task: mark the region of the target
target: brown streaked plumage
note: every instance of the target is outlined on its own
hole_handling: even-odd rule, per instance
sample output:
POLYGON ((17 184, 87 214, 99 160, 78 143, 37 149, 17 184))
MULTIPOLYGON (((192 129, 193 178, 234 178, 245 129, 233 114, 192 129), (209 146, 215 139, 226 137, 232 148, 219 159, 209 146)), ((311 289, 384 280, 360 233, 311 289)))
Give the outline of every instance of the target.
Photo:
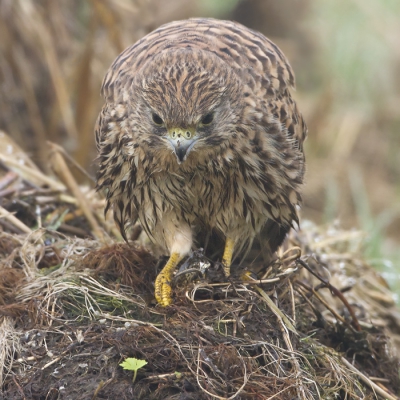
POLYGON ((298 222, 296 209, 300 202, 300 190, 304 174, 303 142, 307 132, 306 125, 290 93, 294 80, 292 69, 278 47, 261 34, 236 23, 211 19, 193 19, 165 24, 126 50, 114 61, 103 82, 102 91, 106 101, 97 121, 96 138, 100 163, 97 186, 107 190, 107 209, 112 206, 115 220, 124 237, 127 226, 139 220, 147 234, 171 256, 156 282, 156 298, 163 306, 171 303, 170 280, 177 263, 196 246, 204 246, 196 241, 212 231, 227 241, 222 259, 227 275, 233 257, 242 254, 259 234, 263 234, 263 251, 269 259, 282 241, 294 222, 298 222))

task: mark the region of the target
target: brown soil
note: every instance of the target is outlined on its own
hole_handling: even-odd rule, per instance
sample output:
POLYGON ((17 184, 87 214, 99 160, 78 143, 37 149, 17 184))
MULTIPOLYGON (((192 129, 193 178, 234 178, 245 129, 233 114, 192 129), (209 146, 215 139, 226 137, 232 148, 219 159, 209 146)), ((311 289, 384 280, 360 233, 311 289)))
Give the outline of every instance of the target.
MULTIPOLYGON (((5 301, 3 325, 7 320, 10 326, 5 339, 13 344, 13 352, 5 362, 11 369, 5 377, 2 394, 4 399, 191 399, 232 398, 240 399, 295 398, 373 398, 372 391, 342 361, 342 356, 367 376, 372 377, 390 393, 400 393, 398 361, 388 349, 394 347, 386 334, 390 328, 398 333, 398 322, 388 321, 384 328, 370 323, 375 310, 365 309, 361 302, 347 306, 329 291, 323 283, 317 285, 312 276, 295 260, 290 260, 291 250, 282 257, 287 259, 271 267, 264 284, 250 285, 246 283, 208 283, 209 270, 198 282, 187 282, 175 291, 175 303, 166 309, 154 305, 153 294, 156 260, 149 253, 133 245, 115 244, 101 247, 93 241, 74 245, 79 248, 79 255, 72 249, 70 240, 59 244, 60 269, 43 276, 39 267, 34 285, 20 273, 19 265, 25 256, 8 235, 3 234, 0 243, 7 243, 12 253, 21 255, 8 260, 11 268, 2 270, 0 277, 5 301), (138 371, 136 382, 132 383, 132 372, 124 370, 118 365, 128 357, 146 360, 148 364, 138 371), (328 305, 340 316, 333 318, 323 302, 325 298, 330 298, 328 305), (71 254, 69 260, 63 251, 68 247, 71 254), (264 298, 263 293, 270 299, 278 311, 264 298)), ((327 277, 327 270, 334 271, 317 256, 306 264, 322 278, 327 277)), ((297 236, 292 243, 300 244, 304 237, 297 236)), ((210 270, 218 269, 218 264, 211 263, 210 270)), ((342 289, 355 293, 354 287, 342 289)), ((43 233, 44 243, 50 237, 43 233)))

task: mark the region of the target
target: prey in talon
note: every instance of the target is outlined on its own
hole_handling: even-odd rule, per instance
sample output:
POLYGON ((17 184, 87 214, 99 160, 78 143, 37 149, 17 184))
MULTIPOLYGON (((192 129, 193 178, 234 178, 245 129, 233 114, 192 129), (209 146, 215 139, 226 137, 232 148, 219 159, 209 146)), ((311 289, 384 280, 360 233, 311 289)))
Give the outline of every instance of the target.
POLYGON ((193 252, 182 264, 179 268, 175 275, 173 279, 173 286, 181 286, 185 285, 190 282, 197 282, 195 281, 206 279, 209 270, 211 266, 211 263, 209 259, 205 257, 203 249, 200 249, 193 252))

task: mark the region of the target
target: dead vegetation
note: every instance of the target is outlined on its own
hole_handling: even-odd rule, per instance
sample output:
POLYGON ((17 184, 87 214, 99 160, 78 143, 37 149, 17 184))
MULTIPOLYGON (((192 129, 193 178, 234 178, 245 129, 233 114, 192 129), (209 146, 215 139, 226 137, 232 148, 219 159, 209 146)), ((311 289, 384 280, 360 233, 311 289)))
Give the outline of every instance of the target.
MULTIPOLYGON (((398 351, 400 347, 400 315, 386 282, 363 260, 363 232, 341 230, 339 226, 318 227, 304 220, 300 233, 292 233, 278 259, 260 282, 221 282, 217 263, 201 258, 190 262, 176 284, 174 305, 165 309, 154 306, 153 285, 160 261, 137 242, 122 243, 112 221, 103 217, 104 201, 92 188, 78 185, 72 173, 78 170, 59 147, 46 141, 59 142, 82 164, 89 168, 94 157, 93 126, 100 104, 99 89, 104 73, 118 52, 163 22, 199 15, 196 2, 181 0, 162 1, 158 0, 128 2, 117 0, 80 2, 76 0, 4 0, 0 2, 0 76, 0 119, 8 134, 30 151, 40 168, 3 131, 0 135, 0 399, 267 399, 396 399, 400 392, 398 351), (139 372, 135 382, 118 364, 129 356, 149 362, 139 372), (51 164, 59 179, 50 173, 51 164)), ((386 113, 359 117, 350 107, 346 113, 336 112, 335 99, 328 87, 312 100, 302 93, 311 130, 308 155, 310 170, 338 171, 338 182, 346 181, 337 166, 348 172, 349 162, 362 162, 380 209, 386 208, 393 182, 382 179, 386 175, 395 176, 397 162, 388 172, 383 164, 390 154, 396 159, 396 147, 382 134, 397 121, 396 97, 376 96, 386 113), (372 140, 357 140, 361 132, 372 140)), ((309 174, 306 196, 310 215, 317 210, 320 215, 326 175, 309 174)), ((283 40, 277 40, 288 53, 299 46, 283 40)), ((264 26, 268 15, 257 12, 264 26)), ((343 196, 345 205, 353 204, 349 196, 343 196)))
POLYGON ((126 244, 118 242, 112 222, 103 218, 103 200, 90 189, 79 187, 73 179, 63 153, 53 146, 55 169, 65 182, 43 174, 35 168, 26 169, 26 155, 17 149, 10 158, 24 162, 14 163, 2 158, 0 186, 3 198, 0 222, 0 281, 1 315, 0 355, 2 394, 7 399, 45 399, 67 398, 94 399, 118 398, 125 399, 293 399, 369 399, 378 398, 395 399, 400 390, 398 350, 400 317, 387 284, 362 258, 363 233, 356 231, 343 231, 337 227, 319 228, 304 220, 301 232, 292 233, 276 262, 269 267, 260 281, 222 281, 218 264, 198 253, 189 260, 175 283, 175 303, 166 309, 154 305, 153 286, 160 260, 135 241, 126 244), (128 356, 146 360, 148 364, 140 370, 133 385, 130 374, 118 365, 128 356))

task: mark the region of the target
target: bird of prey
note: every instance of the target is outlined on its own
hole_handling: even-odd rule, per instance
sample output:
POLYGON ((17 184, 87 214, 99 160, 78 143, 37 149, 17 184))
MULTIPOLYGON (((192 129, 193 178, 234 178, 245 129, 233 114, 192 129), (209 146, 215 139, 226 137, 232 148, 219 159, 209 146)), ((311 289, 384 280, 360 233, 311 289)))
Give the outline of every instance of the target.
POLYGON ((271 256, 281 244, 290 228, 298 222, 297 209, 301 200, 300 192, 305 168, 303 143, 308 131, 290 91, 294 86, 294 77, 291 67, 280 49, 263 35, 234 22, 200 18, 168 23, 155 30, 121 53, 107 72, 102 87, 105 103, 98 118, 96 128, 96 142, 99 153, 98 188, 107 191, 106 212, 112 206, 115 221, 126 241, 126 228, 138 220, 149 237, 169 255, 169 260, 155 281, 155 298, 163 307, 172 303, 171 279, 178 264, 194 247, 204 245, 197 240, 209 232, 215 232, 226 241, 222 257, 225 273, 229 277, 231 262, 246 251, 262 231, 264 253, 271 256))

